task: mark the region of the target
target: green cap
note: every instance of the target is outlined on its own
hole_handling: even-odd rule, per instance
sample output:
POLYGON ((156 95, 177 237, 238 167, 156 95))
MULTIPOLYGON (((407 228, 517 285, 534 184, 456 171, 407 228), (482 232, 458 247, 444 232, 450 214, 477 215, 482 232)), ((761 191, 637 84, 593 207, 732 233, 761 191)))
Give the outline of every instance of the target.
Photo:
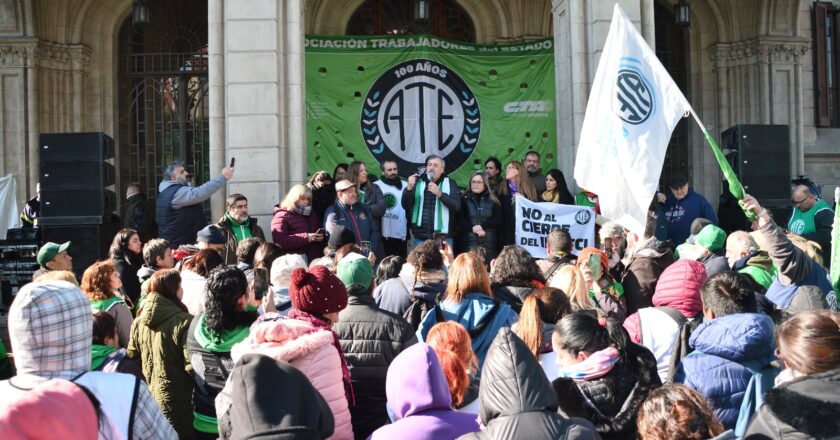
POLYGON ((337 266, 336 274, 346 287, 349 294, 355 294, 366 293, 370 287, 374 276, 373 267, 368 259, 356 253, 351 253, 340 260, 337 266))
POLYGON ((726 239, 726 232, 717 226, 710 224, 704 227, 695 237, 695 242, 710 251, 715 251, 722 248, 726 239))
POLYGON ((68 250, 72 242, 68 241, 60 245, 52 242, 48 242, 43 245, 39 250, 37 254, 37 260, 38 264, 42 267, 46 267, 46 264, 54 259, 56 255, 57 255, 68 250))

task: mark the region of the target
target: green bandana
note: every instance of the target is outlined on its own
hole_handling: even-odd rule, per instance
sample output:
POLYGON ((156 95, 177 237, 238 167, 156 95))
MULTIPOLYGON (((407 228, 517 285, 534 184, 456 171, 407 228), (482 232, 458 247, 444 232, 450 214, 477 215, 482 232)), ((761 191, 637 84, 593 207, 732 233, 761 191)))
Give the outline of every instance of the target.
POLYGON ((228 221, 230 225, 234 235, 237 243, 246 238, 251 237, 251 232, 247 222, 240 224, 228 213, 226 213, 225 216, 228 221))
POLYGON ((207 313, 202 313, 199 318, 199 322, 194 334, 197 341, 203 348, 210 351, 219 353, 230 352, 232 346, 246 338, 249 334, 249 327, 245 326, 240 326, 233 329, 225 330, 218 336, 207 327, 205 319, 207 313))
POLYGON ((116 296, 112 296, 114 297, 98 300, 91 300, 91 306, 93 313, 100 312, 108 312, 115 303, 121 303, 125 304, 123 300, 116 296))
POLYGON ((105 345, 93 344, 91 348, 92 355, 92 359, 90 371, 94 371, 100 367, 107 358, 109 356, 113 353, 117 351, 117 348, 111 346, 105 345))

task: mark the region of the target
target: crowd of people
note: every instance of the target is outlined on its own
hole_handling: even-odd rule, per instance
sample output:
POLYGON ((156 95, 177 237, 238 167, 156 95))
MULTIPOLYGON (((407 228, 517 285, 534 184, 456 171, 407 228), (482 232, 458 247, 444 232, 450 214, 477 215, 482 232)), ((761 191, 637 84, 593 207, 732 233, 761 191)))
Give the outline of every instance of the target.
POLYGON ((402 180, 393 161, 383 162, 378 180, 359 161, 314 174, 310 182, 293 186, 276 206, 268 237, 249 213, 245 195, 229 194, 223 218, 208 225, 200 205, 233 176, 231 167, 205 185, 188 187, 183 165, 168 165, 156 206, 156 227, 123 228, 113 239, 108 258, 85 269, 79 281, 72 271, 73 243, 45 243, 38 252, 39 271, 16 295, 8 316, 12 363, 0 346, 0 429, 3 438, 241 439, 246 438, 413 439, 630 439, 827 438, 840 433, 835 417, 840 400, 840 315, 819 241, 827 203, 797 186, 793 193, 797 230, 813 236, 800 236, 784 230, 751 195, 740 201, 756 217, 752 230, 723 231, 705 199, 691 189, 686 178, 674 178, 670 193, 655 196, 643 231, 633 231, 599 217, 598 246, 575 250, 568 230, 555 229, 548 233, 545 258, 536 258, 514 243, 512 220, 517 196, 540 202, 587 205, 599 212, 597 195, 584 191, 572 196, 560 171, 541 172, 539 154, 532 152, 506 165, 491 157, 463 191, 446 173, 444 159, 430 155, 423 170, 402 180))

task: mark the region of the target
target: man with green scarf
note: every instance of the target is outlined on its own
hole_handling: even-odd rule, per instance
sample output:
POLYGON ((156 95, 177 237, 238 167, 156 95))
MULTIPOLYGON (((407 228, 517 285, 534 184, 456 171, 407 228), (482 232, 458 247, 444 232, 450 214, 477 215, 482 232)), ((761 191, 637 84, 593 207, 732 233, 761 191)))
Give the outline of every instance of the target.
POLYGON ((424 170, 408 177, 408 182, 402 197, 401 203, 407 214, 414 242, 411 248, 416 247, 420 242, 434 238, 435 234, 442 234, 446 236, 450 246, 455 235, 455 214, 460 210, 462 201, 461 193, 456 183, 445 174, 445 164, 444 159, 436 155, 429 155, 426 160, 424 170))
POLYGON ((187 348, 193 368, 195 385, 193 392, 194 417, 193 426, 199 437, 209 437, 219 434, 214 402, 216 396, 222 389, 234 366, 230 353, 233 346, 248 337, 250 325, 257 319, 257 314, 246 310, 249 295, 246 277, 242 271, 232 266, 226 266, 211 272, 207 279, 207 298, 204 312, 194 318, 188 331, 187 348))
POLYGON ((236 254, 237 245, 241 240, 251 237, 255 237, 265 240, 265 236, 261 227, 257 225, 257 219, 249 216, 248 207, 248 200, 244 195, 237 193, 227 195, 226 202, 226 213, 215 226, 224 234, 226 242, 224 250, 220 253, 224 259, 225 265, 234 265, 237 263, 236 254))

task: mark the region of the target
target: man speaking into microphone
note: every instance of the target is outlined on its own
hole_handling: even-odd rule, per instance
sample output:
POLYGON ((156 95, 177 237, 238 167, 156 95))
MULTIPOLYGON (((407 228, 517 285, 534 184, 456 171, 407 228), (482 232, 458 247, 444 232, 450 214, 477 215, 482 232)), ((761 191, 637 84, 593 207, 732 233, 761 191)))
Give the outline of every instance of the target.
POLYGON ((402 205, 407 214, 413 237, 412 248, 423 241, 434 238, 436 234, 444 234, 451 248, 455 234, 455 216, 461 207, 461 194, 457 184, 445 175, 445 162, 441 156, 431 155, 426 158, 425 168, 408 177, 408 184, 402 196, 402 205))

